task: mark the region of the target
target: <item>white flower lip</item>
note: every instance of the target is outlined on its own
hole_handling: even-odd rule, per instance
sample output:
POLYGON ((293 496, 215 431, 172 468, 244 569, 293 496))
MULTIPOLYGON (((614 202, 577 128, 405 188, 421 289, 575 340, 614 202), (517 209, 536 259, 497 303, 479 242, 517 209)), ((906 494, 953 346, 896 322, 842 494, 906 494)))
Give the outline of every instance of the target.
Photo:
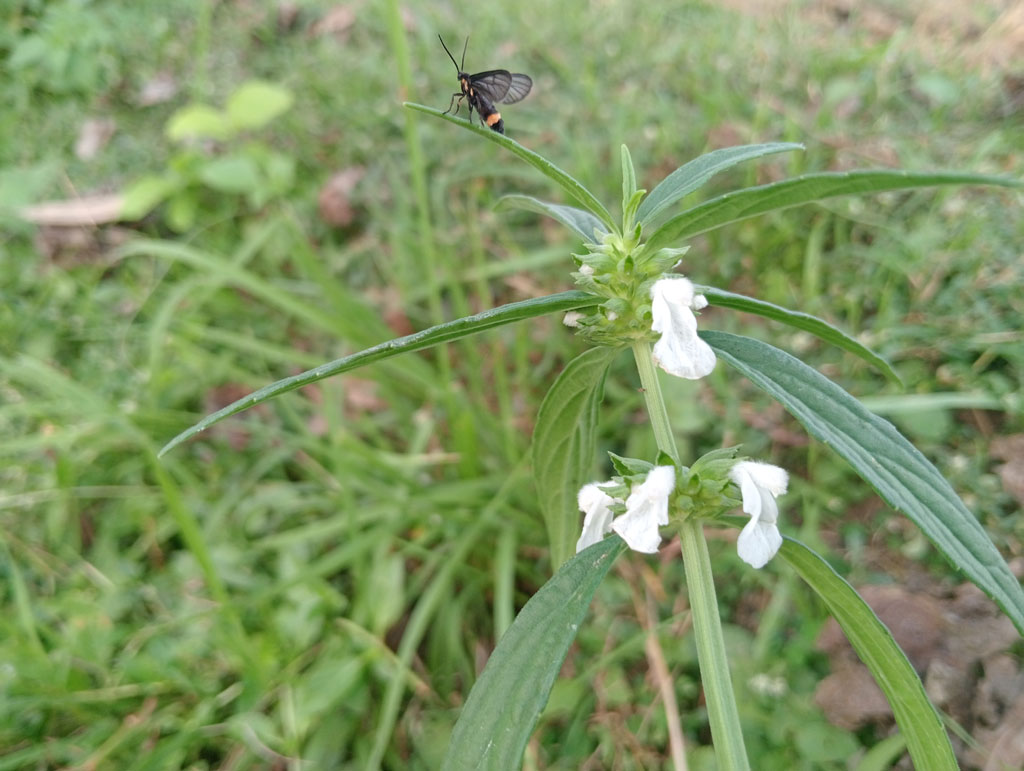
POLYGON ((653 347, 653 359, 663 369, 673 375, 688 379, 698 379, 707 375, 714 369, 716 361, 714 351, 697 335, 697 321, 693 311, 707 306, 707 300, 703 295, 695 294, 692 282, 682 277, 660 279, 651 287, 652 309, 652 330, 661 333, 661 337, 653 347))
POLYGON ((625 503, 626 512, 613 520, 612 504, 623 502, 603 492, 598 482, 585 485, 578 493, 579 509, 585 513, 583 529, 576 547, 577 553, 602 539, 605 534, 612 531, 618 533, 632 550, 647 553, 656 553, 661 541, 659 527, 668 524, 668 500, 675 487, 675 469, 671 466, 660 466, 652 469, 644 481, 633 488, 625 503))
POLYGON ((743 528, 737 541, 737 550, 741 559, 755 568, 761 568, 777 553, 782 543, 782 537, 777 527, 778 511, 776 497, 785 493, 788 485, 788 474, 784 469, 770 464, 752 461, 741 461, 733 466, 729 473, 730 479, 740 487, 743 511, 750 516, 750 520, 743 528))
POLYGON ((614 531, 619 534, 631 549, 645 553, 656 553, 661 541, 659 527, 668 524, 668 499, 675 486, 675 469, 671 466, 660 466, 651 470, 644 482, 632 490, 626 501, 626 513, 616 519, 611 526, 614 531))
POLYGON ((578 493, 578 503, 580 510, 585 513, 583 528, 576 546, 576 553, 600 541, 606 533, 611 532, 613 513, 609 507, 616 502, 621 502, 605 493, 600 487, 598 483, 592 483, 584 486, 578 493))

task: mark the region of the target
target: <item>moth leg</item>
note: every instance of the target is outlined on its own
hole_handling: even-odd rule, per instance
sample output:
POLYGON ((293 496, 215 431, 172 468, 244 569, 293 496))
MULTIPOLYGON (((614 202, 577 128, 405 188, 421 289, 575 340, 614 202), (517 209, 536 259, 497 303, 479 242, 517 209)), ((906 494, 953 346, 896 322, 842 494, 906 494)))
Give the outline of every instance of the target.
POLYGON ((462 100, 465 96, 461 92, 457 92, 452 95, 450 102, 449 107, 443 114, 447 114, 452 111, 452 106, 455 105, 455 113, 453 114, 458 114, 459 108, 461 106, 462 100), (458 103, 455 102, 456 98, 458 98, 458 103))

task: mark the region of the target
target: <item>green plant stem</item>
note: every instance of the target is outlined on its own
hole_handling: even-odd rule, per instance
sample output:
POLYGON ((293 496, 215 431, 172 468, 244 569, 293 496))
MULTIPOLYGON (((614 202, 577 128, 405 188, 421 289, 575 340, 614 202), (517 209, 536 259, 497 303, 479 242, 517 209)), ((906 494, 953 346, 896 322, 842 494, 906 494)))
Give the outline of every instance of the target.
POLYGON ((707 544, 699 520, 687 519, 679 524, 682 555, 685 569, 702 682, 704 687, 711 731, 719 767, 725 771, 748 771, 749 767, 727 660, 707 544))
MULTIPOLYGON (((682 554, 686 576, 701 674, 718 765, 722 771, 750 771, 727 661, 709 554, 700 521, 688 518, 679 524, 682 554)), ((634 343, 633 349, 650 417, 659 449, 677 459, 677 452, 649 343, 634 343)))
POLYGON ((659 449, 668 454, 678 463, 678 454, 661 390, 651 352, 651 345, 647 342, 635 342, 632 347, 656 441, 659 449))

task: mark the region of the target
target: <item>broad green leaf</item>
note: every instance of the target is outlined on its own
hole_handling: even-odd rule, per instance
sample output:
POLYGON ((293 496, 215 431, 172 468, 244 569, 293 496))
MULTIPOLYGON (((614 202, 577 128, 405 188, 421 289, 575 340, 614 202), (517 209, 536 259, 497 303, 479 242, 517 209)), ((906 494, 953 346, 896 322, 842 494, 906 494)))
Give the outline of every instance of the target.
POLYGON ((949 739, 938 714, 930 701, 918 676, 889 631, 852 587, 821 557, 801 543, 786 537, 779 554, 824 601, 830 613, 840 625, 857 654, 887 698, 916 769, 936 770, 958 768, 949 739))
POLYGON ((838 452, 893 508, 909 516, 944 555, 1002 608, 1020 631, 1024 631, 1024 591, 973 514, 965 506, 935 467, 887 421, 873 414, 840 387, 786 352, 759 341, 722 332, 705 332, 700 334, 723 359, 778 401, 803 424, 810 434, 838 452))
POLYGON ((710 287, 699 287, 698 291, 703 294, 711 305, 733 309, 751 313, 783 323, 808 332, 821 339, 853 354, 876 367, 887 377, 896 382, 901 382, 898 376, 887 361, 879 355, 842 331, 821 319, 799 311, 792 310, 750 297, 710 287))
POLYGON ((710 152, 683 165, 667 176, 654 188, 638 210, 639 221, 646 225, 660 212, 701 187, 713 176, 740 163, 767 155, 804 149, 803 144, 789 143, 768 143, 724 148, 710 152))
POLYGON ((499 643, 471 691, 453 731, 442 769, 449 771, 487 770, 504 771, 521 768, 523 752, 595 591, 615 560, 625 549, 625 544, 616 534, 573 557, 527 602, 499 643))
POLYGON ((572 230, 588 243, 594 242, 596 237, 595 230, 600 234, 608 232, 607 227, 596 217, 587 211, 573 207, 549 203, 529 196, 514 194, 503 196, 498 203, 498 208, 517 208, 535 212, 549 216, 572 230))
POLYGON ((167 137, 173 141, 180 141, 186 139, 211 139, 220 140, 228 138, 232 133, 232 128, 226 115, 220 111, 207 105, 199 104, 193 104, 182 108, 175 112, 168 122, 165 130, 167 137))
POLYGON ((216 158, 203 165, 199 174, 201 181, 209 187, 220 192, 240 194, 248 193, 258 189, 261 183, 260 171, 253 159, 245 155, 233 154, 216 158))
POLYGON ((249 81, 238 88, 230 97, 226 106, 226 113, 235 129, 253 129, 260 128, 288 110, 293 102, 293 95, 289 90, 273 83, 262 81, 249 81))
POLYGON ((541 510, 548 532, 552 565, 556 569, 572 556, 579 533, 578 490, 589 480, 596 448, 596 431, 605 375, 612 359, 618 351, 613 348, 599 347, 587 350, 569 363, 548 392, 540 408, 533 436, 532 456, 534 475, 541 510))
POLYGON ((426 349, 442 343, 454 341, 488 329, 541 315, 597 305, 601 298, 578 291, 569 291, 553 295, 513 303, 432 327, 413 334, 391 340, 268 385, 209 415, 168 442, 160 452, 161 456, 186 440, 224 419, 277 396, 331 376, 404 353, 426 349))
POLYGON ((573 198, 601 220, 609 230, 614 230, 615 226, 610 214, 601 202, 576 179, 540 155, 530 150, 504 135, 477 125, 470 121, 443 112, 434 108, 414 103, 407 102, 403 104, 408 108, 441 118, 471 131, 509 150, 534 167, 560 186, 573 198))
POLYGON ((1022 184, 1011 178, 951 172, 921 173, 885 170, 839 173, 812 174, 728 193, 689 209, 668 220, 651 235, 648 241, 648 248, 655 249, 674 245, 695 235, 741 220, 765 213, 837 196, 872 193, 919 187, 942 185, 992 185, 1015 187, 1022 184))

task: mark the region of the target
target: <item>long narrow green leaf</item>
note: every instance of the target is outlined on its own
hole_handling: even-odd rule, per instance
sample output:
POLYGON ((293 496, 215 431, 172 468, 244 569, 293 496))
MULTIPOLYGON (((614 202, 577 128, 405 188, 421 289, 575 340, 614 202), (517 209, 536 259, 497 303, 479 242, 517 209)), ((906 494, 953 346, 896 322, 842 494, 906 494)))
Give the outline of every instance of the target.
POLYGON ((442 767, 444 771, 504 771, 521 768, 523 752, 596 589, 616 559, 625 549, 625 544, 616 534, 581 552, 568 562, 528 601, 500 641, 470 693, 454 729, 442 767))
POLYGON ((998 604, 1018 628, 1024 633, 1024 591, 981 526, 935 467, 887 421, 871 413, 846 391, 797 359, 772 346, 753 339, 720 332, 704 332, 700 334, 724 359, 783 405, 815 437, 834 449, 895 509, 908 515, 954 566, 958 568, 998 604))
POLYGON ((751 313, 783 323, 808 332, 821 339, 853 354, 876 367, 892 381, 901 382, 898 376, 887 361, 879 355, 842 331, 823 320, 809 314, 789 309, 750 297, 710 287, 699 287, 699 291, 704 294, 710 304, 751 313))
POLYGON ((919 173, 886 170, 812 174, 728 193, 680 213, 663 224, 648 238, 648 248, 655 249, 674 245, 693 236, 741 220, 771 211, 778 210, 832 197, 938 185, 992 185, 1016 187, 1023 183, 1011 178, 951 172, 919 173))
POLYGON ((579 533, 579 512, 576 498, 579 490, 588 480, 595 454, 598 413, 606 371, 618 349, 600 347, 585 351, 568 364, 548 392, 540 408, 533 436, 532 456, 535 482, 541 510, 548 532, 552 565, 556 569, 572 556, 576 538, 579 533))
POLYGON ((596 305, 601 299, 580 291, 569 291, 553 295, 513 303, 432 327, 413 334, 391 340, 273 383, 258 390, 209 415, 168 442, 160 452, 161 456, 188 439, 224 419, 277 396, 331 376, 404 353, 421 350, 472 335, 488 329, 541 315, 596 305))
POLYGON ((640 223, 646 225, 662 210, 680 200, 702 186, 713 176, 740 163, 767 155, 804 149, 803 144, 791 143, 768 143, 724 148, 710 152, 683 165, 663 179, 651 192, 638 209, 640 223))
POLYGON ((608 229, 599 219, 587 211, 574 207, 550 203, 525 195, 512 194, 504 196, 498 201, 497 208, 518 208, 546 215, 559 222, 574 231, 586 242, 594 242, 597 237, 595 230, 599 234, 607 233, 608 229))
POLYGON ((495 143, 512 152, 537 169, 560 186, 574 199, 599 218, 610 230, 614 230, 615 226, 610 214, 601 202, 578 181, 566 172, 553 164, 542 156, 516 142, 509 137, 450 114, 446 114, 434 108, 414 103, 407 102, 403 104, 408 108, 441 118, 471 131, 495 143))
POLYGON ((886 627, 853 588, 821 557, 800 542, 785 537, 780 554, 824 601, 829 611, 842 628, 848 640, 887 698, 916 768, 938 771, 945 769, 955 771, 958 767, 949 738, 914 669, 886 627))

